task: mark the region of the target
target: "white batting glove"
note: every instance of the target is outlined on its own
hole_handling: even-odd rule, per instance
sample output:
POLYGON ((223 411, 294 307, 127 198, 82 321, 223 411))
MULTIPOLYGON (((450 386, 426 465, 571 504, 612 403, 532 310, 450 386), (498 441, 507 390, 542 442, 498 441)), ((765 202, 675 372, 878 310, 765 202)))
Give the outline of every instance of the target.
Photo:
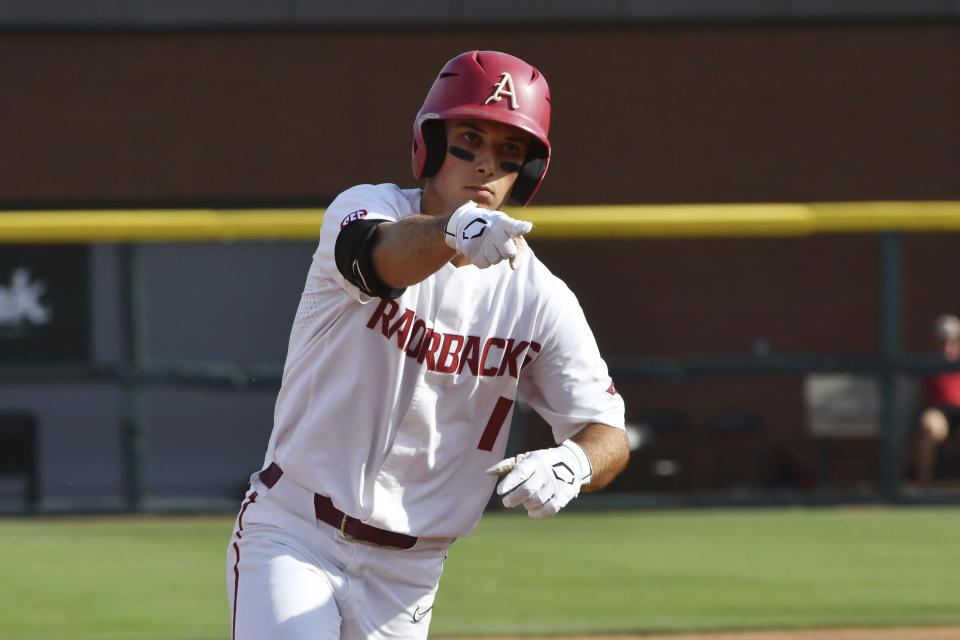
POLYGON ((486 268, 505 259, 511 260, 511 266, 515 266, 515 259, 519 251, 517 241, 523 234, 529 233, 533 226, 530 222, 514 219, 501 212, 479 208, 475 202, 469 201, 452 213, 445 227, 444 238, 447 245, 467 257, 470 262, 481 269, 486 268))
POLYGON ((522 504, 530 517, 541 518, 554 515, 580 493, 581 486, 590 482, 592 475, 592 466, 584 450, 574 442, 566 439, 559 447, 537 450, 503 460, 486 471, 488 475, 506 475, 496 489, 506 507, 513 507, 522 504))

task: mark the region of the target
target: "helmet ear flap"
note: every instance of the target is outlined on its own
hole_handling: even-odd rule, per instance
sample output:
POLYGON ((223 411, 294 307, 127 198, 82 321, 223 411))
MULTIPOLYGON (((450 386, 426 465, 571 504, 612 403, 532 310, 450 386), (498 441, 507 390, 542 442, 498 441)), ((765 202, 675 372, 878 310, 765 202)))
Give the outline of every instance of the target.
POLYGON ((421 126, 421 130, 426 152, 426 157, 424 166, 421 177, 426 178, 436 175, 443 163, 447 149, 446 137, 443 122, 439 120, 426 120, 421 126))
POLYGON ((540 183, 546 170, 549 156, 547 148, 541 144, 535 142, 530 147, 526 158, 518 173, 517 179, 511 192, 511 200, 523 207, 532 197, 540 183))

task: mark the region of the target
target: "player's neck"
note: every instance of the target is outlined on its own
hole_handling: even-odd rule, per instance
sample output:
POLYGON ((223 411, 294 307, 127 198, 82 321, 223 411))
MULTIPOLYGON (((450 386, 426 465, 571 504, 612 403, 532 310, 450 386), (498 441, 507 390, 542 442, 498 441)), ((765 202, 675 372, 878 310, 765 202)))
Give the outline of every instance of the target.
POLYGON ((429 182, 424 187, 421 192, 420 213, 424 215, 433 216, 441 216, 450 213, 453 209, 449 211, 445 211, 445 206, 443 200, 435 190, 429 188, 429 182))

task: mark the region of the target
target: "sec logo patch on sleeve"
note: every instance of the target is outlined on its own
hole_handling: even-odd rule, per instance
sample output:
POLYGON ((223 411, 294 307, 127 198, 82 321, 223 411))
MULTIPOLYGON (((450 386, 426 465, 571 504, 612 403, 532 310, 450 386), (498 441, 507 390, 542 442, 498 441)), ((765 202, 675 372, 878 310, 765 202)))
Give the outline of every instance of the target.
POLYGON ((360 209, 350 213, 341 220, 340 227, 342 228, 349 224, 353 222, 361 219, 367 216, 368 214, 367 210, 364 209, 360 209))

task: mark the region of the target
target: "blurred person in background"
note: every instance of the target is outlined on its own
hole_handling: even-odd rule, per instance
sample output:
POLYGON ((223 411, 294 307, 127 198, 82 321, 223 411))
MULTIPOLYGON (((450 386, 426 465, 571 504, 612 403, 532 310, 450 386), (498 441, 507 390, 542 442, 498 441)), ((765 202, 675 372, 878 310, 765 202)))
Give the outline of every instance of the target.
MULTIPOLYGON (((932 481, 938 462, 938 450, 946 444, 957 445, 960 420, 960 371, 946 371, 926 378, 923 385, 924 401, 923 408, 919 421, 920 432, 916 459, 918 480, 921 485, 928 485, 932 481)), ((941 354, 948 361, 960 361, 960 318, 950 314, 942 314, 935 317, 934 330, 941 354)))

